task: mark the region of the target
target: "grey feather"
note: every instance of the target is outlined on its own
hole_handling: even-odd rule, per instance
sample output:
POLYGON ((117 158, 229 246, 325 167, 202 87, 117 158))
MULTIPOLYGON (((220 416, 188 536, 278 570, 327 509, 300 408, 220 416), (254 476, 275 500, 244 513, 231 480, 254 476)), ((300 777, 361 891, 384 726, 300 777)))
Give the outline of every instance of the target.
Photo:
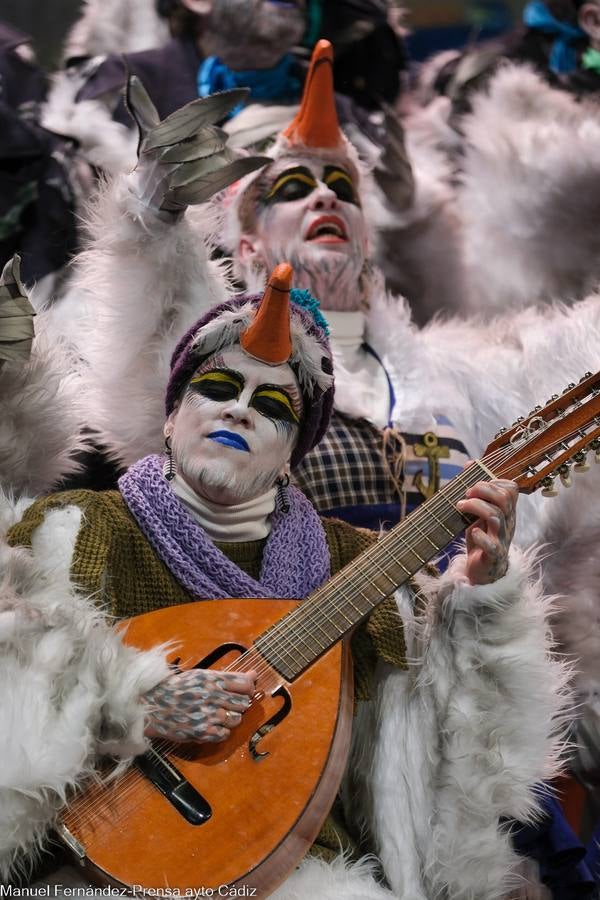
POLYGON ((138 127, 139 134, 138 155, 141 144, 145 137, 150 131, 158 126, 160 122, 160 117, 154 105, 140 79, 137 76, 133 75, 128 78, 126 90, 126 104, 134 119, 138 127))
POLYGON ((415 190, 415 181, 412 167, 406 151, 404 129, 398 116, 390 106, 385 108, 385 126, 386 136, 383 152, 374 172, 374 178, 390 203, 397 210, 404 210, 413 202, 415 190))
POLYGON ((182 142, 166 149, 161 155, 160 159, 161 163, 180 164, 204 158, 222 151, 225 147, 227 140, 227 134, 221 129, 211 126, 206 126, 201 132, 182 142))
POLYGON ((146 152, 180 142, 192 136, 200 129, 206 126, 222 120, 232 108, 245 100, 249 94, 248 89, 235 89, 195 100, 180 109, 175 111, 156 127, 152 131, 145 139, 143 148, 146 152))
POLYGON ((175 188, 168 192, 167 199, 181 206, 193 205, 205 202, 212 196, 249 173, 258 169, 272 161, 269 157, 242 157, 223 167, 219 167, 214 171, 198 176, 194 181, 175 188))

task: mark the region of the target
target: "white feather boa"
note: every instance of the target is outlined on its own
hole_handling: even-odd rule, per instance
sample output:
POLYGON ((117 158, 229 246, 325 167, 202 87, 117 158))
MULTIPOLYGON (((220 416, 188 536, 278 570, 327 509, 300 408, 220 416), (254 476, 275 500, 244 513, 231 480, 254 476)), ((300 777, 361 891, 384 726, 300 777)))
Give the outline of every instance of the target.
POLYGON ((597 150, 600 137, 600 115, 596 103, 583 101, 549 86, 527 66, 506 64, 493 76, 486 90, 474 96, 472 113, 461 122, 464 135, 463 183, 457 199, 464 227, 464 246, 472 308, 487 314, 560 299, 567 301, 582 299, 600 281, 600 163, 597 150))
POLYGON ((69 338, 80 356, 90 424, 113 457, 126 467, 146 455, 161 451, 163 445, 164 401, 170 369, 170 357, 179 339, 203 313, 232 294, 223 265, 210 260, 211 236, 215 230, 214 214, 202 206, 189 211, 178 223, 160 221, 129 189, 127 176, 119 176, 99 197, 90 209, 88 221, 89 248, 79 255, 68 295, 52 310, 57 324, 69 338))
POLYGON ((0 363, 0 487, 18 494, 27 493, 33 494, 47 492, 63 478, 78 471, 79 467, 74 454, 84 446, 82 430, 85 423, 86 411, 82 395, 82 382, 77 373, 75 361, 51 327, 50 314, 37 314, 35 322, 35 336, 30 357, 25 363, 20 361, 0 363))
MULTIPOLYGON (((0 707, 0 755, 3 763, 0 778, 0 878, 6 882, 17 869, 27 869, 43 844, 45 835, 65 802, 67 792, 93 771, 99 753, 113 754, 125 760, 144 749, 142 695, 169 673, 161 648, 144 654, 124 646, 105 616, 94 606, 93 599, 82 596, 69 578, 72 551, 82 515, 75 507, 51 513, 36 534, 33 552, 0 544, 0 681, 2 696, 0 707)), ((23 508, 15 510, 7 498, 0 495, 1 522, 7 528, 23 508)))

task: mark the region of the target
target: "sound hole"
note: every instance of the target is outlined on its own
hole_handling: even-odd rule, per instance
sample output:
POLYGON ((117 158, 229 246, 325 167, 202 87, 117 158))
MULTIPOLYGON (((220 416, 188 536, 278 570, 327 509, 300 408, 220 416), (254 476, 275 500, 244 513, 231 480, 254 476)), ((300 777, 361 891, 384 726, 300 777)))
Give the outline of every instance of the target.
POLYGON ((214 665, 217 661, 230 653, 238 653, 241 655, 246 652, 247 648, 237 643, 225 643, 216 648, 204 658, 192 667, 203 669, 209 668, 214 665))
POLYGON ((260 741, 276 727, 289 714, 292 705, 289 693, 285 687, 283 685, 272 694, 273 698, 278 697, 282 702, 280 708, 271 718, 256 730, 249 741, 248 748, 252 757, 255 761, 259 761, 269 756, 269 752, 259 752, 257 748, 260 741))

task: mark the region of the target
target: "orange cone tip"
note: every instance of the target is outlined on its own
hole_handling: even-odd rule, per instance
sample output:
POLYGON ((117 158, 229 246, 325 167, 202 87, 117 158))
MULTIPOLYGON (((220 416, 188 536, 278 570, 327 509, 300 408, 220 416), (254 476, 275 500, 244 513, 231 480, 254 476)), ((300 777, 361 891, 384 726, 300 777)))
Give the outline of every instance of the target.
POLYGON ((304 146, 314 148, 335 148, 343 142, 336 109, 333 81, 333 48, 328 40, 320 40, 315 46, 306 80, 300 109, 292 122, 283 133, 292 146, 304 146))
POLYGON ((286 363, 292 355, 292 344, 290 330, 290 292, 293 276, 292 266, 283 262, 274 268, 253 321, 242 334, 240 343, 245 352, 254 358, 270 365, 278 365, 286 363))

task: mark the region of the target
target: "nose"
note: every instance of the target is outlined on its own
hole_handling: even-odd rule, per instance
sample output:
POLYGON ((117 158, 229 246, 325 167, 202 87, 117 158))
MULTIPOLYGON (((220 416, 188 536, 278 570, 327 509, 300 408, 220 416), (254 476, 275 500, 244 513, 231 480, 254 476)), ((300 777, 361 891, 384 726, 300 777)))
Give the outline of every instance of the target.
POLYGON ((253 426, 253 421, 250 407, 242 394, 230 405, 225 408, 222 413, 223 420, 234 424, 239 424, 249 428, 253 426))
POLYGON ((310 209, 314 211, 327 211, 339 209, 339 202, 337 196, 334 191, 322 182, 318 182, 318 186, 312 193, 310 205, 310 209))

